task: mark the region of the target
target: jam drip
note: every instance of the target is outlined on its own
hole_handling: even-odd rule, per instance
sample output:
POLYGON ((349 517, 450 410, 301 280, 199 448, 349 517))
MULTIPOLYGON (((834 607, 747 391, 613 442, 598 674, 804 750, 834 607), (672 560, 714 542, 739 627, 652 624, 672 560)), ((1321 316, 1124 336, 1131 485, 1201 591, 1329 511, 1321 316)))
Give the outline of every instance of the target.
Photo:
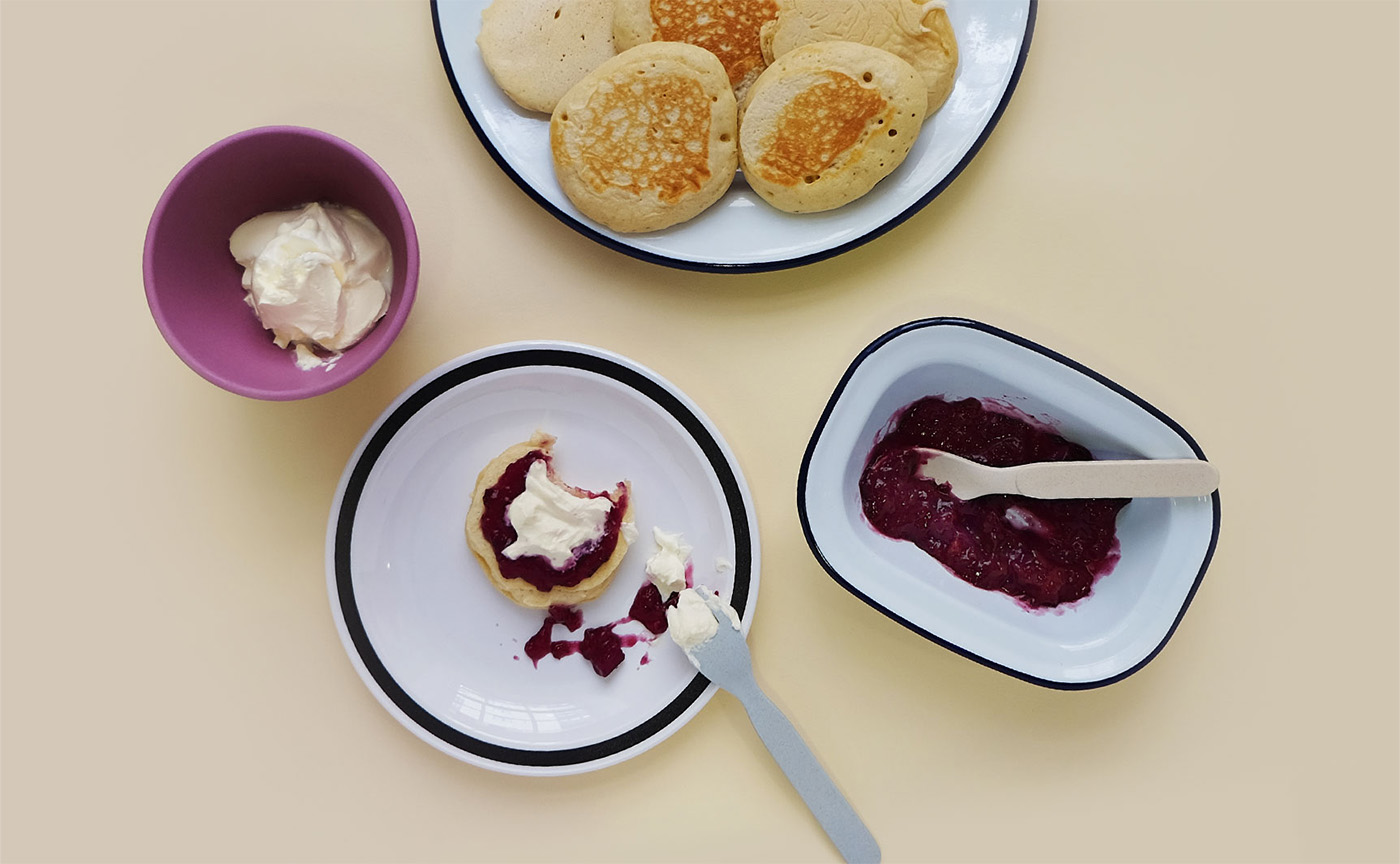
MULTIPOLYGON (((623 516, 627 509, 626 487, 620 484, 614 493, 616 499, 606 518, 603 534, 598 540, 575 549, 570 561, 563 569, 555 569, 547 558, 529 554, 513 560, 501 553, 518 538, 508 518, 508 505, 525 491, 526 475, 534 462, 543 460, 549 466, 549 457, 542 450, 534 450, 509 465, 495 484, 483 494, 484 511, 480 523, 483 534, 492 547, 501 572, 505 578, 522 579, 539 590, 546 592, 557 587, 572 587, 592 575, 612 556, 617 544, 623 516)), ((573 490, 589 498, 609 498, 609 494, 573 490)))
POLYGON ((575 631, 582 625, 582 616, 578 609, 564 604, 551 605, 541 628, 525 643, 525 653, 537 667, 540 660, 547 656, 561 657, 573 653, 567 640, 557 642, 553 641, 553 629, 555 624, 563 624, 568 631, 575 631))
POLYGON ((629 610, 629 618, 636 621, 655 635, 665 634, 668 626, 665 611, 678 603, 679 592, 672 593, 671 597, 663 601, 659 589, 648 580, 639 590, 629 610))
POLYGON ((949 402, 939 397, 926 397, 904 408, 868 456, 859 484, 863 513, 877 531, 892 538, 910 541, 952 570, 957 576, 980 588, 1003 592, 1031 608, 1050 608, 1088 596, 1096 579, 1112 570, 1119 556, 1114 522, 1128 499, 1035 499, 1010 495, 993 495, 965 501, 953 496, 947 483, 940 485, 916 474, 923 458, 911 447, 935 448, 996 467, 1048 461, 1085 461, 1093 458, 1087 449, 1022 419, 987 407, 975 398, 949 402))
MULTIPOLYGON (((551 605, 540 628, 525 644, 525 652, 537 668, 540 660, 551 656, 558 659, 577 653, 590 662, 597 676, 608 677, 624 660, 623 649, 644 642, 650 642, 667 630, 665 609, 677 605, 678 593, 663 601, 659 589, 648 580, 637 592, 627 616, 605 625, 585 629, 580 640, 555 640, 553 636, 556 623, 573 632, 579 630, 583 623, 582 613, 577 607, 561 604, 551 605), (616 633, 618 627, 634 621, 651 632, 651 636, 616 633)), ((644 655, 641 661, 645 665, 650 659, 644 655)))

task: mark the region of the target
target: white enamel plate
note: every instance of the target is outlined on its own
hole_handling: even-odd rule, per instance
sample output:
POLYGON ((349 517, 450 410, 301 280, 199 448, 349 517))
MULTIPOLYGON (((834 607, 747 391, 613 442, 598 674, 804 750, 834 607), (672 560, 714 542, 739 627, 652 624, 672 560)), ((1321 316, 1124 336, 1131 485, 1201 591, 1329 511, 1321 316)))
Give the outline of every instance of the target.
MULTIPOLYGON (((740 613, 747 634, 759 586, 757 527, 750 493, 731 452, 709 420, 674 386, 630 360, 596 348, 556 341, 507 344, 467 355, 434 370, 398 398, 369 430, 345 469, 334 500, 327 535, 327 579, 336 625, 354 666, 381 705, 419 738, 458 759, 497 771, 528 775, 568 775, 616 764, 661 742, 697 713, 715 691, 666 636, 626 647, 624 663, 602 679, 581 656, 546 657, 536 666, 525 656, 525 641, 539 629, 545 613, 516 606, 493 586, 465 544, 464 521, 478 471, 507 447, 541 429, 556 436, 555 465, 565 483, 600 490, 629 479, 638 537, 604 596, 581 607, 586 628, 625 619, 654 547, 652 527, 681 532, 692 546, 695 579, 721 592, 740 613)), ((627 621, 616 633, 648 635, 639 624, 627 621)), ((578 640, 583 633, 556 628, 554 638, 578 640)))
POLYGON ((1052 350, 978 321, 935 317, 902 325, 879 338, 856 356, 829 401, 805 452, 798 480, 799 515, 812 551, 836 582, 901 624, 967 657, 1024 680, 1058 689, 1089 689, 1122 680, 1156 657, 1174 632, 1204 576, 1220 530, 1220 492, 1197 498, 1133 499, 1117 518, 1121 559, 1084 600, 1059 609, 1032 613, 1002 593, 975 588, 914 545, 880 535, 863 515, 858 485, 866 458, 896 412, 923 396, 990 399, 1051 426, 1068 439, 1084 445, 1098 458, 1206 458, 1186 429, 1128 389, 1052 350))
POLYGON ((942 108, 927 121, 906 162, 867 195, 845 207, 819 214, 786 214, 764 203, 739 177, 722 200, 693 220, 663 231, 645 234, 618 234, 582 216, 567 198, 555 178, 548 140, 548 116, 518 108, 496 85, 482 61, 475 42, 487 0, 434 0, 432 7, 438 46, 448 79, 471 126, 502 169, 539 204, 569 226, 604 245, 640 259, 683 269, 725 272, 763 271, 794 267, 834 256, 874 239, 917 212, 945 188, 970 161, 995 126, 1013 92, 1027 56, 1036 14, 1035 0, 948 0, 947 10, 959 44, 959 66, 953 92, 942 108))

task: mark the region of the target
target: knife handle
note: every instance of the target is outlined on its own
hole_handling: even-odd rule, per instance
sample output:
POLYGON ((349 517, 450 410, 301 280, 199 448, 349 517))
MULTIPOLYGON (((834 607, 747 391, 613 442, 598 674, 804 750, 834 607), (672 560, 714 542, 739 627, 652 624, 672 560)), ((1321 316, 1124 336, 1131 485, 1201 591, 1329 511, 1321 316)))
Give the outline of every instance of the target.
POLYGON ((875 864, 881 860, 880 848, 874 837, 839 790, 791 723, 755 683, 751 686, 742 687, 740 692, 731 691, 740 700, 762 741, 845 860, 854 864, 875 864))

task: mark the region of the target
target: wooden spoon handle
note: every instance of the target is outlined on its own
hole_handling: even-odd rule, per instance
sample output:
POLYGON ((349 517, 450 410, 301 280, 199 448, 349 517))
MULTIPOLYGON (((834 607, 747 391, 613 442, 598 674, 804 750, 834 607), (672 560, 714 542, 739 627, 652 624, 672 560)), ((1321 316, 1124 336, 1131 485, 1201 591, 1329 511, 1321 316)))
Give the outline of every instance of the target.
POLYGON ((1209 495, 1219 486, 1219 472, 1210 462, 1191 459, 1164 459, 1160 460, 1105 460, 1085 462, 1036 463, 1015 467, 1017 494, 1040 498, 1101 498, 1190 497, 1209 495))

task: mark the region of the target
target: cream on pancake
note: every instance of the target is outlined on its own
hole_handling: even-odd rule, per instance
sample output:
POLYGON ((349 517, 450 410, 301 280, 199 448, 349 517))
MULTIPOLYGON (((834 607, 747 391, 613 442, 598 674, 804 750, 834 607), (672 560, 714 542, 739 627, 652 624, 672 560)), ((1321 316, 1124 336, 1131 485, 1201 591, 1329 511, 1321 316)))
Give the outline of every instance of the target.
MULTIPOLYGON (((522 578, 509 578, 504 575, 495 549, 483 530, 482 521, 487 512, 486 496, 515 462, 537 451, 543 454, 550 481, 579 498, 588 494, 558 481, 551 464, 554 436, 538 431, 529 439, 511 446, 486 465, 478 475, 465 523, 466 544, 480 562, 488 578, 500 591, 517 604, 531 608, 546 608, 554 604, 576 605, 597 598, 607 588, 629 547, 627 530, 620 532, 611 555, 595 570, 570 587, 558 584, 544 591, 522 578)), ((632 523, 630 485, 624 481, 607 494, 615 506, 620 502, 626 508, 621 516, 624 523, 632 523)))

